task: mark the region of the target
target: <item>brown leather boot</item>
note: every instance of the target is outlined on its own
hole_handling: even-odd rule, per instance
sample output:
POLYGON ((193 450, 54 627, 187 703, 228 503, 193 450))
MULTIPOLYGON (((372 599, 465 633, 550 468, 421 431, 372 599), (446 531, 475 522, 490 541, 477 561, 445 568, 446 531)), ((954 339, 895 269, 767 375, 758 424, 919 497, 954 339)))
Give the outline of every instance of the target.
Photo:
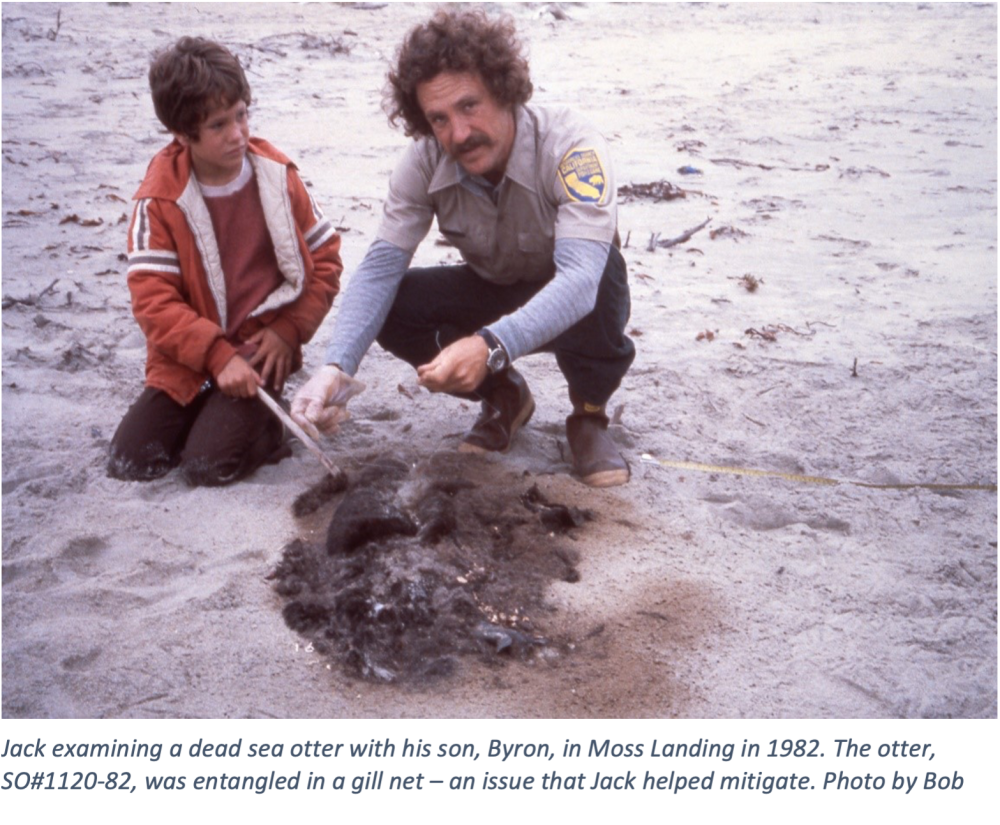
POLYGON ((628 465, 612 441, 607 431, 609 420, 603 408, 574 402, 574 412, 566 420, 567 439, 573 456, 575 473, 583 483, 593 487, 610 487, 627 483, 630 476, 628 465))
POLYGON ((511 368, 498 376, 487 396, 483 398, 480 415, 459 446, 458 451, 468 453, 507 452, 518 429, 530 419, 536 407, 525 379, 515 369, 511 368))

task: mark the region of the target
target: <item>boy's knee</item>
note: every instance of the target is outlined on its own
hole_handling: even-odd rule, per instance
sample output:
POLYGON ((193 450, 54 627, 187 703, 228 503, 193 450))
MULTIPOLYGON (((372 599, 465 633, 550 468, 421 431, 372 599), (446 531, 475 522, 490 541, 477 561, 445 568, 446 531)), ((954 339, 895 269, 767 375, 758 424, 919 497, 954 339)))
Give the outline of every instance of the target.
POLYGON ((175 402, 165 392, 147 387, 131 406, 119 424, 110 444, 107 466, 108 477, 125 481, 148 481, 164 476, 178 464, 178 446, 182 441, 190 410, 175 402))
POLYGON ((199 439, 198 444, 189 444, 182 455, 179 469, 182 478, 188 486, 220 487, 244 479, 266 464, 277 463, 291 455, 291 448, 285 443, 283 429, 280 423, 270 418, 261 431, 253 430, 246 434, 246 438, 219 445, 208 445, 199 439))
POLYGON ((152 442, 135 451, 125 449, 112 442, 107 463, 107 476, 122 481, 150 481, 166 475, 175 465, 164 445, 158 442, 152 442))
POLYGON ((199 457, 182 462, 179 468, 180 476, 189 487, 217 487, 224 486, 237 481, 247 475, 242 462, 235 458, 229 459, 199 457))

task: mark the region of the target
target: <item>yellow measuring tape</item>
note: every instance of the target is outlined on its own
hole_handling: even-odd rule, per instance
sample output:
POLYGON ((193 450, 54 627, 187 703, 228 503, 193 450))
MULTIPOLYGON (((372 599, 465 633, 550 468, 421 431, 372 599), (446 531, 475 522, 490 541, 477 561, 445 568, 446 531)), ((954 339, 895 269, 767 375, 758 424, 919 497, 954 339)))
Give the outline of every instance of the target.
POLYGON ((796 482, 832 486, 844 484, 873 489, 887 489, 904 490, 911 489, 988 491, 997 492, 996 484, 951 484, 929 483, 905 483, 883 484, 837 479, 748 468, 731 467, 684 461, 676 461, 656 458, 649 454, 643 454, 640 459, 644 463, 654 463, 664 467, 702 472, 749 476, 778 478, 796 482))

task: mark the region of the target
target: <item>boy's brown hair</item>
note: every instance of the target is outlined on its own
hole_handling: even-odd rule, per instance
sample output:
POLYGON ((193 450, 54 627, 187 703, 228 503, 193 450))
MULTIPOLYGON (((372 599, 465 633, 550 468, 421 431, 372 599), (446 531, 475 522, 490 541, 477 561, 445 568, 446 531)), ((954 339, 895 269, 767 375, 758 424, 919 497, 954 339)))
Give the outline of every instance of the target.
POLYGON ((242 100, 249 106, 251 101, 250 87, 239 61, 229 50, 217 43, 200 37, 182 37, 171 47, 156 55, 150 66, 149 79, 155 111, 159 120, 169 131, 183 135, 193 141, 198 141, 200 126, 213 108, 229 107, 242 100))

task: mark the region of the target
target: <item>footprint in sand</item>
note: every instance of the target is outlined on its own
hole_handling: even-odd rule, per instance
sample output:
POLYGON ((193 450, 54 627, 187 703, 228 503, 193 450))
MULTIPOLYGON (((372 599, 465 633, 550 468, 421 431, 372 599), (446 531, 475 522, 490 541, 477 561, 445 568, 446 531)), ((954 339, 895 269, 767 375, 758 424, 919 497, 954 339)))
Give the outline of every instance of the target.
POLYGON ((102 652, 102 647, 95 647, 84 653, 70 655, 61 660, 60 664, 65 670, 74 671, 84 671, 89 669, 94 662, 98 659, 102 652))

